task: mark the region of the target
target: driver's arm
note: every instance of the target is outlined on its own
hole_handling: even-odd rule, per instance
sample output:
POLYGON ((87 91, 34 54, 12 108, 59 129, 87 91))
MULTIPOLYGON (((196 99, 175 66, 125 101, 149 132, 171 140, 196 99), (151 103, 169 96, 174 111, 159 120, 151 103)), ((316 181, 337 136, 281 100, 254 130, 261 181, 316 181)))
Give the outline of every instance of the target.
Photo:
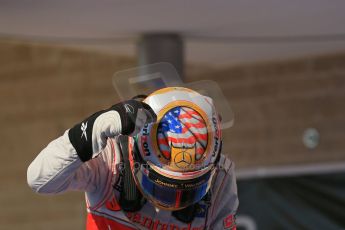
POLYGON ((64 133, 64 135, 51 142, 47 147, 42 150, 36 158, 30 165, 27 172, 27 180, 29 185, 35 192, 48 194, 51 193, 60 193, 69 190, 80 190, 89 191, 96 188, 94 173, 97 164, 93 164, 92 159, 96 158, 101 151, 106 147, 108 138, 116 136, 120 134, 127 135, 131 134, 142 127, 145 122, 150 122, 150 120, 155 119, 155 114, 147 104, 133 100, 129 100, 117 104, 105 110, 100 111, 94 114, 64 133), (132 110, 127 110, 126 107, 130 106, 132 110))

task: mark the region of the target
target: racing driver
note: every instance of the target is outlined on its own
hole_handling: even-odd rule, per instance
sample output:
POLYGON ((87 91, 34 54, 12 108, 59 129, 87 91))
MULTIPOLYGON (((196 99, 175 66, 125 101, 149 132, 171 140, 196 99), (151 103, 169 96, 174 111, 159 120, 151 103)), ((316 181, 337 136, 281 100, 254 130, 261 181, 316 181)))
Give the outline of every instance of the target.
POLYGON ((27 176, 29 186, 36 192, 42 194, 59 194, 68 191, 84 191, 86 196, 87 216, 86 229, 91 230, 125 230, 142 229, 167 230, 236 229, 235 216, 238 205, 237 189, 233 162, 221 154, 222 140, 219 116, 215 109, 212 99, 187 88, 177 87, 168 87, 156 91, 148 96, 141 96, 116 104, 109 108, 95 113, 65 132, 62 136, 54 140, 43 149, 29 166, 27 176))

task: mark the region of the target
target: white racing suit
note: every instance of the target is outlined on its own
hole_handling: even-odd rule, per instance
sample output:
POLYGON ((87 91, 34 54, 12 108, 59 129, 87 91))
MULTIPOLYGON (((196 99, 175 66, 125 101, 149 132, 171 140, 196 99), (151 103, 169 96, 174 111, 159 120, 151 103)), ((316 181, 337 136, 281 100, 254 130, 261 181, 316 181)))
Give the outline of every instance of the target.
POLYGON ((161 210, 157 210, 150 202, 146 202, 138 212, 124 212, 119 205, 122 176, 117 167, 122 161, 122 157, 118 142, 118 138, 108 138, 107 144, 101 153, 86 162, 82 162, 78 156, 68 137, 68 130, 64 135, 51 142, 36 158, 31 164, 28 169, 27 177, 29 186, 36 192, 42 194, 59 194, 68 191, 84 191, 86 196, 87 216, 87 221, 86 228, 89 230, 103 229, 108 230, 146 229, 159 230, 188 230, 211 229, 236 229, 235 222, 235 215, 238 205, 237 190, 234 172, 234 164, 228 159, 222 155, 219 161, 216 178, 210 190, 211 197, 208 201, 202 200, 199 202, 197 211, 192 222, 188 224, 180 221, 173 216, 171 211, 161 210))

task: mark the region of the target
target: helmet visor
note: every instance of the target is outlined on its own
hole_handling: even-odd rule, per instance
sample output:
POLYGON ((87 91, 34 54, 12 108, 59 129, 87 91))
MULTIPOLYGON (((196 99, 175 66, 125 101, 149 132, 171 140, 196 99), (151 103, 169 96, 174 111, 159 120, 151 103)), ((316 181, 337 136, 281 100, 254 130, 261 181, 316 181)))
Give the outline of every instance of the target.
POLYGON ((198 178, 186 180, 178 180, 169 178, 161 175, 156 172, 150 168, 141 167, 141 169, 137 170, 135 174, 135 178, 139 187, 146 198, 153 203, 157 207, 172 210, 176 210, 184 208, 201 200, 205 196, 209 189, 212 181, 214 170, 211 170, 202 176, 198 178))

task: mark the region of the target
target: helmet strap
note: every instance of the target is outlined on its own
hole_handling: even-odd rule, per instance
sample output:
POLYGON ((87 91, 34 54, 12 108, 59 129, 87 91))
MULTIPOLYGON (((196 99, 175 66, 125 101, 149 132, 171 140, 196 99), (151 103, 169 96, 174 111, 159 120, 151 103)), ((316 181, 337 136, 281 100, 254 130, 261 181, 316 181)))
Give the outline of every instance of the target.
POLYGON ((197 208, 197 204, 193 204, 183 209, 175 211, 172 212, 172 214, 175 218, 184 223, 191 223, 195 217, 197 208))
POLYGON ((120 193, 120 198, 119 202, 122 209, 127 212, 134 212, 138 211, 142 208, 146 201, 143 197, 141 193, 138 189, 135 182, 131 171, 129 159, 129 151, 128 144, 129 146, 128 136, 119 136, 119 143, 123 160, 124 168, 124 177, 123 182, 122 189, 120 193))
MULTIPOLYGON (((172 212, 172 214, 175 218, 184 223, 188 224, 192 222, 198 213, 200 209, 200 205, 199 202, 198 202, 183 209, 175 211, 172 212)), ((210 204, 211 197, 211 193, 210 191, 203 197, 202 202, 203 200, 206 205, 206 209, 205 211, 207 214, 210 204)), ((206 220, 204 221, 207 221, 207 217, 206 215, 206 220)))

